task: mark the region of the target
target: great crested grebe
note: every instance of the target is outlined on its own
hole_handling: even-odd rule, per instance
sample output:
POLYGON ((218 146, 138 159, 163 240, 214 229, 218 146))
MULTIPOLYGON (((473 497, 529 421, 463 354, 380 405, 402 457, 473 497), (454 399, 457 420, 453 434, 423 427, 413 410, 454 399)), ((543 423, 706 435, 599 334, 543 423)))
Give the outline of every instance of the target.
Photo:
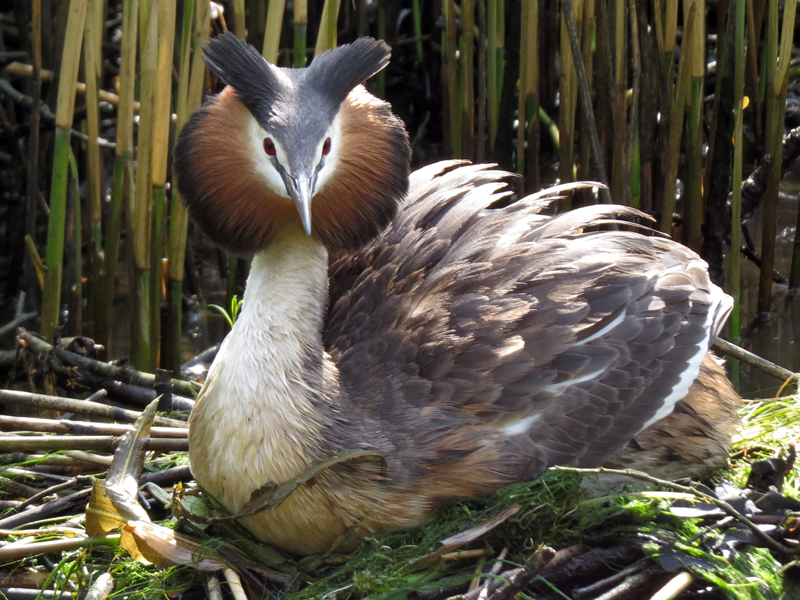
MULTIPOLYGON (((307 69, 284 69, 268 64, 255 49, 228 33, 209 41, 204 53, 207 66, 229 86, 195 113, 181 132, 175 154, 176 181, 190 213, 215 243, 232 252, 253 255, 242 312, 218 353, 190 420, 190 457, 196 481, 234 514, 266 483, 283 484, 342 450, 374 450, 386 459, 344 462, 325 470, 279 505, 241 520, 260 539, 297 554, 320 553, 351 529, 345 548, 373 530, 418 525, 443 499, 487 494, 511 482, 532 479, 554 464, 596 465, 615 453, 623 464, 651 442, 628 441, 679 407, 678 414, 656 426, 667 435, 684 418, 695 431, 692 450, 705 465, 723 456, 735 419, 735 393, 707 352, 731 308, 731 299, 709 281, 706 264, 690 250, 670 240, 628 231, 599 231, 597 225, 642 215, 624 206, 594 205, 555 216, 541 214, 558 192, 529 196, 500 209, 488 208, 510 193, 503 180, 509 175, 489 166, 445 161, 409 174, 410 149, 404 126, 387 105, 360 85, 388 64, 390 52, 385 43, 366 37, 318 56, 307 69)), ((669 462, 680 449, 659 446, 651 453, 653 461, 669 462)))

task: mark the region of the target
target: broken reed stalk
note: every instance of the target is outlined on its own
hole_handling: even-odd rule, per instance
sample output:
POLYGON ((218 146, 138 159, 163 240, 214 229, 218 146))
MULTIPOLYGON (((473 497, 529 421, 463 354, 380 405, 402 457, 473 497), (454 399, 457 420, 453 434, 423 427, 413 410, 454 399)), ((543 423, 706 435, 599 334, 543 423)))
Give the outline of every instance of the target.
POLYGON ((294 68, 301 68, 306 66, 307 31, 308 15, 308 4, 307 0, 294 0, 294 41, 293 64, 294 68))
MULTIPOLYGON (((192 112, 201 105, 205 73, 205 67, 200 49, 208 39, 210 33, 209 10, 209 0, 187 0, 184 5, 183 27, 181 39, 180 72, 177 100, 176 138, 192 112)), ((164 351, 165 365, 176 372, 180 367, 182 356, 182 339, 181 334, 184 267, 188 228, 188 212, 181 200, 177 188, 173 185, 170 219, 168 260, 169 270, 169 309, 167 342, 164 351)))
POLYGON ((269 0, 265 28, 265 32, 262 53, 263 57, 269 62, 273 64, 277 64, 278 55, 283 19, 285 8, 285 0, 269 0))
POLYGON ((725 355, 746 363, 763 371, 783 381, 796 381, 800 382, 800 373, 794 373, 787 369, 773 363, 721 338, 717 338, 712 345, 712 349, 725 355))
POLYGON ((797 0, 787 0, 784 6, 783 24, 779 49, 778 44, 778 22, 779 0, 770 0, 769 9, 766 55, 766 110, 767 114, 766 137, 766 152, 772 156, 773 162, 767 180, 767 187, 763 201, 763 234, 759 288, 758 311, 762 314, 769 313, 771 308, 772 288, 772 278, 777 228, 778 191, 781 177, 782 151, 785 105, 788 89, 788 74, 791 57, 797 0))
MULTIPOLYGON (((113 452, 120 438, 114 436, 46 435, 4 436, 0 434, 0 452, 26 452, 35 451, 50 452, 68 450, 86 450, 106 452, 113 452)), ((180 451, 188 451, 188 438, 158 438, 149 440, 145 445, 146 450, 165 452, 180 451)))
MULTIPOLYGON (((52 352, 59 360, 68 365, 86 370, 109 379, 133 384, 141 387, 154 388, 156 380, 156 376, 152 374, 103 362, 71 352, 59 347, 54 347, 43 340, 27 332, 23 332, 18 336, 22 344, 37 354, 52 352)), ((178 379, 170 379, 173 392, 193 398, 201 387, 199 383, 178 379)))
MULTIPOLYGON (((84 421, 62 420, 0 415, 0 431, 31 431, 51 433, 61 433, 66 434, 118 436, 123 435, 131 430, 129 425, 103 423, 84 421)), ((164 427, 153 426, 149 435, 155 438, 186 438, 188 434, 188 428, 164 427)))
POLYGON ((89 265, 88 290, 88 305, 91 321, 96 321, 100 295, 105 276, 102 240, 102 188, 103 168, 98 141, 100 134, 99 103, 98 92, 102 76, 102 47, 104 23, 102 5, 97 2, 91 2, 87 8, 84 35, 84 76, 86 83, 86 91, 85 106, 87 111, 86 130, 88 137, 86 157, 86 171, 89 217, 88 261, 89 265))
MULTIPOLYGON (((78 450, 85 451, 114 452, 119 440, 119 436, 101 435, 94 436, 72 435, 0 435, 0 452, 48 452, 78 450)), ((188 451, 188 438, 158 438, 149 440, 145 446, 147 450, 163 452, 183 452, 188 451)))
MULTIPOLYGON (((53 540, 34 542, 23 541, 12 543, 0 548, 0 561, 5 562, 36 555, 69 551, 98 545, 109 546, 119 546, 120 534, 112 534, 107 536, 99 536, 79 538, 65 538, 53 540)), ((41 597, 35 595, 30 598, 41 597)))
POLYGON ((233 33, 240 39, 246 39, 246 5, 245 0, 234 0, 233 5, 234 16, 233 21, 233 33))
POLYGON ((123 30, 119 82, 119 104, 117 113, 116 145, 110 215, 105 240, 105 277, 99 296, 99 305, 96 312, 95 338, 108 352, 112 339, 113 305, 115 292, 116 272, 119 255, 123 207, 126 201, 130 203, 133 193, 133 139, 134 92, 135 88, 138 15, 139 0, 124 0, 122 26, 123 30))
POLYGON ((75 0, 70 3, 60 75, 56 121, 56 130, 51 188, 46 261, 47 266, 42 304, 42 332, 46 339, 53 341, 59 328, 66 214, 69 152, 75 99, 75 86, 79 66, 87 4, 87 0, 75 0))
MULTIPOLYGON (((11 390, 0 390, 0 402, 66 412, 72 412, 106 418, 124 422, 133 422, 141 416, 140 412, 120 408, 86 400, 78 400, 11 390)), ((156 416, 154 422, 160 426, 185 429, 189 426, 182 421, 165 417, 156 416)))

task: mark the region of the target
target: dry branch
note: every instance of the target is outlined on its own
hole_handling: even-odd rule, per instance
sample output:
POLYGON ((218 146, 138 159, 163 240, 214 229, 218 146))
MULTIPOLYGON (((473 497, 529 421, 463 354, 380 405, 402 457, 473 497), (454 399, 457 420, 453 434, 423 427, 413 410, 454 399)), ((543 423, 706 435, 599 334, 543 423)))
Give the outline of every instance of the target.
MULTIPOLYGON (((66 450, 88 450, 108 452, 113 452, 117 445, 119 438, 114 436, 40 435, 32 435, 30 436, 0 436, 0 451, 8 452, 25 451, 43 451, 48 452, 66 450)), ((145 446, 147 450, 167 452, 172 451, 188 451, 188 439, 160 438, 149 440, 145 446)))
MULTIPOLYGON (((82 368, 107 378, 137 385, 144 387, 153 388, 155 384, 155 375, 143 372, 127 367, 123 367, 106 363, 71 352, 58 347, 54 347, 45 341, 27 332, 22 332, 19 337, 21 343, 28 348, 37 353, 44 353, 51 352, 63 362, 71 366, 82 368)), ((201 387, 199 383, 176 379, 171 379, 173 392, 194 398, 201 387)))
MULTIPOLYGON (((140 412, 109 406, 86 400, 77 400, 18 391, 0 390, 0 402, 30 406, 67 412, 72 412, 108 418, 113 420, 127 422, 134 422, 141 414, 140 412)), ((154 421, 159 425, 167 427, 186 428, 187 424, 180 420, 157 416, 154 421)))
MULTIPOLYGON (((93 435, 107 435, 120 436, 130 431, 131 427, 127 425, 117 424, 109 424, 81 421, 46 419, 26 417, 19 417, 0 415, 0 431, 30 431, 54 433, 93 435)), ((189 429, 173 427, 152 427, 151 436, 157 438, 187 438, 189 429)))

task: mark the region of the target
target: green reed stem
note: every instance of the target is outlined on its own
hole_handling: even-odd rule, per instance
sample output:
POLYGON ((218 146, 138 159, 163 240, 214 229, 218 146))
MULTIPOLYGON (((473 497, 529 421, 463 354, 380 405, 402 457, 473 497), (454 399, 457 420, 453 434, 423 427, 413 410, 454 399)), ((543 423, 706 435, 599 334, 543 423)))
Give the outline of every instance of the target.
POLYGON ((75 86, 80 59, 87 4, 87 0, 73 0, 70 5, 66 29, 66 34, 59 81, 52 182, 51 189, 46 260, 47 270, 45 277, 42 311, 42 333, 49 342, 53 342, 59 327, 59 316, 61 301, 61 288, 63 265, 69 154, 75 98, 75 86))
POLYGON ((421 5, 423 0, 412 0, 414 34, 416 39, 415 44, 415 50, 417 61, 421 63, 424 59, 424 56, 422 40, 422 17, 421 13, 422 9, 421 5))

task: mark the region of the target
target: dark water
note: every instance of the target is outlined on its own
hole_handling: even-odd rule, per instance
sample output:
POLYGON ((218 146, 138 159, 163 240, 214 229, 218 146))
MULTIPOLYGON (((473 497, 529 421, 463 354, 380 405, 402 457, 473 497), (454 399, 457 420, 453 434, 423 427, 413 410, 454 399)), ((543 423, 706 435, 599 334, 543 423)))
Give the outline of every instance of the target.
MULTIPOLYGON (((773 285, 773 309, 769 321, 751 332, 747 333, 747 328, 757 315, 759 272, 755 265, 742 257, 742 292, 741 301, 743 337, 740 344, 749 350, 794 372, 800 371, 800 294, 790 299, 787 285, 773 285)), ((778 236, 776 242, 775 268, 788 279, 791 264, 800 190, 800 166, 796 162, 795 170, 786 177, 781 185, 778 218, 778 236)), ((741 365, 740 394, 746 398, 774 397, 782 383, 776 379, 746 365, 741 365)), ((761 237, 761 209, 753 217, 750 229, 760 253, 761 237)), ((784 393, 794 393, 791 385, 784 393)))

